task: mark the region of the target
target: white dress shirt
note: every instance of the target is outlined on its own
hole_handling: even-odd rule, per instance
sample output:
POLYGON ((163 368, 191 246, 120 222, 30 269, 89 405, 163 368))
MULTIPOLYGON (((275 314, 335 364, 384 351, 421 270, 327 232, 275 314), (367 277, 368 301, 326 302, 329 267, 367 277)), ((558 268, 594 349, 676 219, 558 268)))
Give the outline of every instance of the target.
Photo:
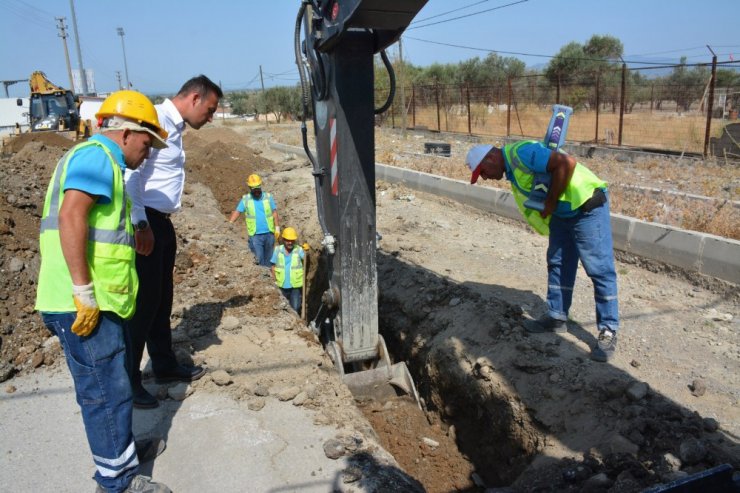
POLYGON ((166 214, 176 213, 181 207, 181 198, 184 186, 185 174, 185 153, 183 149, 182 136, 186 124, 179 112, 171 100, 165 98, 164 102, 155 106, 157 111, 160 124, 168 133, 167 143, 168 147, 160 150, 152 149, 149 156, 137 170, 128 170, 125 177, 126 183, 126 191, 132 202, 131 219, 134 224, 147 219, 144 207, 149 207, 166 214))

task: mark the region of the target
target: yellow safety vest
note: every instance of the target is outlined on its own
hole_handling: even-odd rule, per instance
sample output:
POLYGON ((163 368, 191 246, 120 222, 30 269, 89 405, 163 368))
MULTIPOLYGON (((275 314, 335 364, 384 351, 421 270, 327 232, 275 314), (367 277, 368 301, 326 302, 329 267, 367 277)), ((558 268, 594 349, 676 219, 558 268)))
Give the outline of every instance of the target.
MULTIPOLYGON (((256 232, 256 212, 255 201, 251 194, 243 195, 243 203, 245 207, 245 218, 248 235, 253 236, 256 232)), ((260 201, 262 202, 266 221, 270 232, 274 234, 274 220, 270 203, 271 194, 263 192, 260 201)))
MULTIPOLYGON (((290 254, 291 256, 290 267, 290 287, 295 288, 303 287, 303 281, 304 273, 303 264, 299 253, 303 249, 299 246, 295 244, 290 254)), ((284 286, 285 278, 285 258, 287 253, 283 244, 277 247, 277 262, 275 266, 275 276, 277 286, 282 288, 284 286)))
MULTIPOLYGON (((512 185, 512 190, 515 200, 520 211, 526 220, 535 231, 542 235, 549 236, 549 228, 550 216, 543 219, 538 211, 524 207, 524 202, 528 199, 534 179, 534 172, 521 162, 517 152, 522 145, 536 143, 538 141, 522 141, 513 144, 505 145, 503 151, 505 157, 506 173, 512 185)), ((595 189, 607 187, 607 182, 600 179, 590 170, 581 164, 576 162, 575 170, 569 183, 559 198, 557 210, 575 211, 588 200, 592 197, 595 189)))
POLYGON ((87 258, 89 271, 94 285, 94 292, 100 310, 113 312, 126 320, 134 314, 138 282, 135 264, 134 232, 130 219, 130 201, 125 192, 123 173, 110 152, 102 143, 89 141, 73 148, 59 161, 47 191, 41 220, 40 241, 41 261, 35 310, 46 312, 76 312, 73 300, 72 280, 62 252, 59 231, 59 213, 64 197, 64 185, 69 161, 76 152, 86 147, 97 146, 105 152, 113 169, 113 196, 108 204, 95 203, 88 216, 88 237, 87 258))

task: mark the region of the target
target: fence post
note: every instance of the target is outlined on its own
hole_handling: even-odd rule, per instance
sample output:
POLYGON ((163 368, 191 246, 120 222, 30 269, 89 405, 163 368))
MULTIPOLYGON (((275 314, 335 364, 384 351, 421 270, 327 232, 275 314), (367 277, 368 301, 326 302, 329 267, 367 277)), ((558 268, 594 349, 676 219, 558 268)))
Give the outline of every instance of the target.
POLYGON ((651 87, 650 106, 650 111, 651 115, 653 113, 654 105, 654 83, 651 83, 651 87))
POLYGON ((626 64, 622 63, 621 82, 620 109, 619 123, 618 146, 622 146, 623 128, 623 124, 624 112, 626 96, 626 64))
POLYGON ((437 120, 437 128, 438 132, 441 132, 440 108, 439 101, 439 84, 435 82, 435 98, 436 102, 437 120))
POLYGON ((595 139, 595 143, 598 144, 599 128, 600 101, 600 72, 597 72, 596 79, 596 104, 595 139))
POLYGON ((713 52, 711 77, 707 108, 707 119, 705 135, 703 156, 706 158, 708 154, 709 143, 711 127, 711 122, 713 110, 714 95, 716 82, 716 75, 717 57, 713 52))
POLYGON ((507 106, 507 132, 506 136, 509 137, 510 135, 511 111, 512 101, 512 84, 510 76, 507 80, 508 89, 507 106))
POLYGON ((396 105, 392 104, 391 105, 390 109, 391 113, 391 118, 392 128, 396 129, 395 128, 395 124, 394 107, 396 105))
POLYGON ((472 135, 471 117, 470 98, 470 94, 469 87, 470 86, 466 85, 466 94, 467 104, 468 126, 468 135, 472 135))
POLYGON ((444 107, 445 111, 444 110, 445 120, 445 126, 446 132, 449 132, 448 117, 448 106, 447 89, 450 87, 445 85, 443 88, 442 106, 444 107))
POLYGON ((415 97, 415 85, 412 84, 412 125, 414 129, 416 126, 416 113, 415 108, 416 110, 415 97))

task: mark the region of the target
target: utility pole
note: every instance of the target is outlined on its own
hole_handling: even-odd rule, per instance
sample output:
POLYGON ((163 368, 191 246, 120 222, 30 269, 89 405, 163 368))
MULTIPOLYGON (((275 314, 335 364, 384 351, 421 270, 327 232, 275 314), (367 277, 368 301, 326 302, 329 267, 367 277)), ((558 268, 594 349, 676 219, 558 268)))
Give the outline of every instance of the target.
POLYGON ((407 116, 405 100, 405 84, 403 66, 404 65, 403 58, 402 40, 399 36, 398 46, 399 50, 399 75, 400 93, 402 110, 402 135, 405 139, 407 130, 407 116))
POLYGON ((74 90, 74 85, 69 54, 68 51, 67 38, 67 34, 65 22, 66 18, 64 17, 54 17, 58 24, 57 27, 60 31, 58 35, 62 40, 64 49, 66 63, 70 86, 70 90, 74 90))
POLYGON ((88 89, 85 71, 83 66, 83 62, 81 53, 80 42, 78 31, 75 11, 74 4, 74 0, 70 0, 70 5, 72 17, 72 22, 75 36, 76 48, 81 79, 81 84, 83 95, 88 95, 88 89))
POLYGON ((118 89, 121 90, 123 89, 122 85, 121 74, 120 70, 118 70, 115 72, 118 85, 118 89))
MULTIPOLYGON (((260 72, 260 76, 262 92, 263 102, 264 104, 265 91, 263 77, 262 71, 262 67, 261 65, 259 66, 260 72)), ((266 129, 269 125, 268 120, 267 109, 266 109, 265 117, 266 129)), ((265 104, 265 108, 266 108, 266 104, 265 104)))
POLYGON ((125 73, 126 77, 127 89, 131 89, 131 84, 129 79, 129 75, 127 65, 126 53, 125 48, 124 37, 125 33, 122 27, 117 27, 117 33, 121 38, 124 62, 125 73))

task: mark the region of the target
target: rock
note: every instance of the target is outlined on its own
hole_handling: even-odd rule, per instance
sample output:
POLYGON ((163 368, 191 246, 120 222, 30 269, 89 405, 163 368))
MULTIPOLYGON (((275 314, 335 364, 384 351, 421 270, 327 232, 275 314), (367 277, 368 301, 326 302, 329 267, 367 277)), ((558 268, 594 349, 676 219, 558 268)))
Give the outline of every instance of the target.
POLYGON ((296 386, 292 386, 294 387, 290 387, 282 389, 277 392, 276 397, 281 401, 288 401, 294 399, 300 392, 300 388, 296 386))
POLYGON ((41 366, 43 364, 44 360, 44 354, 42 350, 36 350, 33 354, 31 358, 31 365, 33 368, 37 368, 41 366))
POLYGON ((647 394, 649 387, 647 383, 641 382, 636 382, 627 389, 625 393, 628 398, 633 402, 643 400, 647 394))
POLYGON ((695 397, 699 397, 703 396, 706 392, 706 384, 704 380, 698 378, 693 380, 693 381, 689 386, 690 391, 695 397))
POLYGON ((167 391, 167 395, 172 399, 177 401, 181 401, 183 400, 193 393, 194 389, 186 382, 182 382, 170 387, 167 391))
POLYGON ((224 386, 229 385, 233 381, 229 373, 223 370, 218 370, 211 373, 211 377, 214 383, 220 386, 224 386))
POLYGON ((712 432, 713 432, 717 431, 719 427, 719 423, 716 419, 709 417, 702 419, 702 421, 703 427, 705 431, 712 432))
POLYGON ((269 387, 265 384, 259 383, 254 387, 253 391, 254 395, 259 396, 265 397, 270 395, 269 387))
POLYGON ((436 441, 426 437, 422 437, 422 442, 432 448, 436 448, 439 446, 439 442, 436 441))
POLYGON ((11 394, 15 392, 16 392, 17 388, 13 385, 8 385, 5 390, 7 392, 5 393, 11 394))
POLYGON ((461 299, 456 297, 457 298, 452 298, 449 302, 449 306, 456 306, 460 304, 461 303, 461 299))
POLYGON ((692 437, 681 442, 679 449, 679 454, 682 461, 686 464, 691 465, 699 462, 706 456, 706 448, 700 440, 692 437))
POLYGON ((24 261, 16 257, 14 257, 10 260, 8 268, 11 273, 18 273, 22 271, 24 267, 24 261))
POLYGON ((641 365, 641 363, 640 362, 636 360, 632 360, 630 363, 631 366, 635 368, 639 368, 641 365))
POLYGON ((623 436, 617 433, 614 433, 609 436, 605 442, 605 450, 611 453, 620 454, 628 454, 636 457, 639 451, 639 447, 623 436))
POLYGON ((236 329, 241 326, 239 319, 233 316, 225 316, 221 321, 221 327, 226 330, 232 330, 236 329))
POLYGON ((688 477, 689 473, 682 471, 669 471, 663 474, 660 474, 660 480, 664 483, 668 483, 688 477))
POLYGON ((600 473, 593 476, 588 479, 583 483, 581 491, 585 493, 586 492, 591 492, 604 491, 610 487, 613 483, 605 473, 600 473))
POLYGON ((308 396, 307 392, 303 391, 298 394, 292 401, 293 405, 297 406, 301 406, 302 405, 308 401, 308 396))
POLYGON ((345 454, 345 448, 343 444, 338 440, 334 439, 330 439, 324 443, 323 448, 325 455, 329 458, 335 460, 341 457, 345 454))
POLYGON ((341 472, 342 482, 346 484, 355 482, 362 478, 363 474, 361 468, 354 466, 350 466, 345 469, 341 472))
POLYGON ((256 398, 254 399, 250 399, 247 405, 250 410, 255 411, 259 411, 264 408, 265 404, 266 404, 265 399, 260 398, 256 398))
POLYGON ((660 465, 668 471, 677 471, 681 469, 682 464, 680 459, 674 455, 670 453, 666 453, 661 456, 660 461, 660 465))

